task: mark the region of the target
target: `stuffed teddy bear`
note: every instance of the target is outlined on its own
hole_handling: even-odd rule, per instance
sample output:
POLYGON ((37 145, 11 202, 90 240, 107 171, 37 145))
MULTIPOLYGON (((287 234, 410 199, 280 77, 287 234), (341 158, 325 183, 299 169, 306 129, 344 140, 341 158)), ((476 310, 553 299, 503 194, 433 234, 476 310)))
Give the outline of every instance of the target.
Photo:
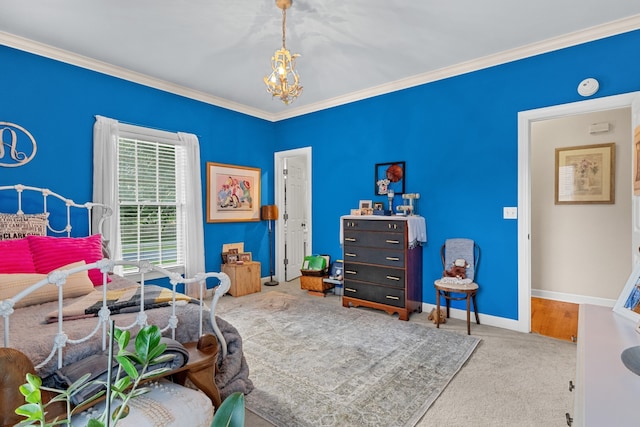
MULTIPOLYGON (((427 320, 431 320, 434 324, 438 323, 437 319, 436 308, 433 308, 430 313, 427 320)), ((446 309, 441 307, 440 312, 440 318, 439 323, 442 324, 446 323, 446 309)))
POLYGON ((454 277, 460 279, 466 279, 466 270, 470 265, 463 259, 456 259, 450 269, 443 272, 443 277, 454 277))

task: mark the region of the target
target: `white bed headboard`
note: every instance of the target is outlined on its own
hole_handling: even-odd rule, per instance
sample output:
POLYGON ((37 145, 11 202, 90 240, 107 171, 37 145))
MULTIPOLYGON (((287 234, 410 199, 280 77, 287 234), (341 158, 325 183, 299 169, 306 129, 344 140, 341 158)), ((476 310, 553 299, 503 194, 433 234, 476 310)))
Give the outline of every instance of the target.
MULTIPOLYGON (((15 212, 5 212, 21 214, 50 213, 48 202, 48 198, 51 197, 58 199, 66 206, 66 222, 63 228, 53 228, 51 221, 47 221, 47 227, 52 235, 65 235, 70 238, 73 227, 72 220, 72 209, 80 209, 86 211, 86 218, 88 229, 88 235, 95 234, 102 234, 104 221, 114 213, 111 208, 103 204, 90 202, 79 204, 56 193, 48 189, 17 184, 8 186, 0 186, 0 200, 2 208, 0 210, 11 209, 8 207, 15 199, 15 212), (23 212, 23 195, 40 193, 42 200, 42 210, 35 212, 23 212), (93 224, 97 224, 97 229, 93 230, 93 224), (94 215, 96 215, 97 221, 92 221, 94 215)), ((56 220, 61 216, 61 212, 55 212, 56 220)))

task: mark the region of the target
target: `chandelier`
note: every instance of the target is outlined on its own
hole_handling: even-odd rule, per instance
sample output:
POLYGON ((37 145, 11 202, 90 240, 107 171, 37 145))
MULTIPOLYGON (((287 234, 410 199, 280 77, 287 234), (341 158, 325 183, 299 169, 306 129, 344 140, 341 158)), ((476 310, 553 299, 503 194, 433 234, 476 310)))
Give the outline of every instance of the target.
POLYGON ((267 91, 274 97, 278 97, 284 103, 288 105, 296 99, 302 92, 303 88, 299 83, 299 76, 295 68, 295 61, 299 54, 292 54, 286 49, 285 38, 286 11, 292 4, 292 0, 275 0, 277 7, 282 8, 282 48, 276 51, 271 59, 272 72, 268 75, 264 77, 264 82, 267 87, 267 91))

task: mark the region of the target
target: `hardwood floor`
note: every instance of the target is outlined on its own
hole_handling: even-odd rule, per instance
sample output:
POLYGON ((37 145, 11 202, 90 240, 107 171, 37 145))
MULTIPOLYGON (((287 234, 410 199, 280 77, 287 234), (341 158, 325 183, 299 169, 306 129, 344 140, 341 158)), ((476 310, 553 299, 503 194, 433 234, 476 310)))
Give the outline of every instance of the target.
POLYGON ((568 341, 574 341, 577 336, 578 318, 578 311, 579 305, 577 304, 546 299, 533 297, 531 299, 531 332, 568 341))

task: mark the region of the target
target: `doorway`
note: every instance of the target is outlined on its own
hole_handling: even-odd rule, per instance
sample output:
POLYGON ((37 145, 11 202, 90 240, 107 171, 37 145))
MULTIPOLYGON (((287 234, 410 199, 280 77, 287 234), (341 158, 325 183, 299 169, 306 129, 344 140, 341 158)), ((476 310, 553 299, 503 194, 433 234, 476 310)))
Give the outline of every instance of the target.
POLYGON ((274 164, 275 202, 279 208, 280 214, 276 224, 276 236, 275 271, 278 281, 290 281, 300 276, 300 267, 305 256, 312 252, 312 216, 311 212, 312 190, 312 152, 311 147, 297 149, 278 152, 274 153, 274 164))
MULTIPOLYGON (((535 122, 603 111, 622 108, 631 108, 639 93, 626 94, 544 108, 530 111, 520 112, 518 116, 519 137, 518 158, 518 204, 519 210, 518 237, 518 315, 517 330, 527 333, 531 331, 532 264, 532 248, 531 244, 532 234, 532 164, 531 152, 532 146, 532 124, 535 122)), ((631 163, 629 157, 630 151, 619 151, 617 163, 619 166, 623 162, 631 163)), ((630 198, 630 193, 619 195, 630 198)), ((620 287, 624 286, 625 280, 621 280, 620 287)), ((575 301, 579 302, 592 302, 590 301, 575 301)), ((628 276, 628 271, 623 274, 628 276)))

